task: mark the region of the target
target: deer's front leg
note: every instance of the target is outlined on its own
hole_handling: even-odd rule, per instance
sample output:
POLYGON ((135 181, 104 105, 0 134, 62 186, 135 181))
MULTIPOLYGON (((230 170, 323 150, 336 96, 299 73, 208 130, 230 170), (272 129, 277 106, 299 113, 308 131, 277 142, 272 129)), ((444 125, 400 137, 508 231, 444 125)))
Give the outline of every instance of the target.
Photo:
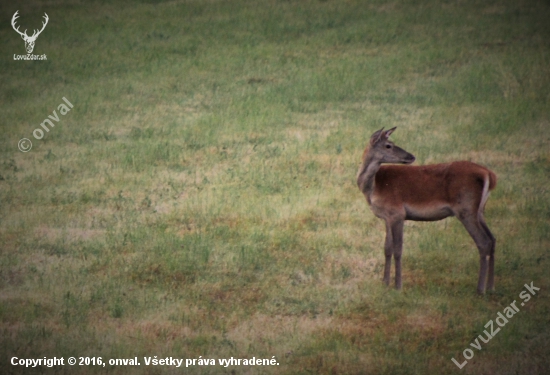
POLYGON ((386 220, 386 236, 384 249, 385 253, 385 259, 384 276, 383 280, 385 285, 389 286, 390 280, 390 274, 391 262, 393 251, 393 238, 392 231, 391 227, 386 220))
POLYGON ((403 242, 403 233, 404 221, 400 220, 392 224, 393 244, 393 254, 395 261, 395 273, 396 271, 395 286, 398 291, 402 288, 401 263, 401 259, 403 242))

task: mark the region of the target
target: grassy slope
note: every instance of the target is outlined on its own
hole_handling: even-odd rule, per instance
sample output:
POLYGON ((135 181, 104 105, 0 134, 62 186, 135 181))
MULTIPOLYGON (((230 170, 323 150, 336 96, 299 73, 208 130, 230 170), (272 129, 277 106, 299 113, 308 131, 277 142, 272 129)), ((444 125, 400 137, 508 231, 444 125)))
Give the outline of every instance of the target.
MULTIPOLYGON (((542 290, 460 371, 470 374, 543 373, 549 364, 547 252, 550 233, 549 175, 550 35, 548 4, 536 1, 409 1, 393 2, 327 1, 202 1, 89 3, 63 2, 0 7, 2 131, 0 169, 0 372, 33 373, 7 364, 10 357, 68 356, 214 358, 276 357, 281 365, 275 368, 188 368, 189 373, 272 373, 417 374, 458 371, 450 357, 459 358, 486 323, 517 297, 524 284, 532 282, 542 290), (456 220, 405 225, 404 292, 396 293, 381 286, 384 226, 369 210, 353 181, 363 147, 372 132, 381 127, 399 126, 393 140, 417 156, 419 164, 464 159, 488 165, 500 178, 487 206, 486 218, 497 238, 496 292, 480 298, 475 295, 478 259, 474 244, 456 220), (38 25, 45 10, 51 22, 36 42, 35 54, 47 53, 47 62, 12 61, 12 55, 23 53, 23 43, 7 22, 18 8, 22 25, 38 25), (65 95, 75 106, 42 140, 32 139, 32 131, 58 106, 65 95), (32 152, 20 153, 15 146, 23 136, 33 140, 32 152)), ((110 373, 172 373, 173 368, 108 368, 110 373)), ((78 373, 99 373, 99 368, 83 367, 78 373)))

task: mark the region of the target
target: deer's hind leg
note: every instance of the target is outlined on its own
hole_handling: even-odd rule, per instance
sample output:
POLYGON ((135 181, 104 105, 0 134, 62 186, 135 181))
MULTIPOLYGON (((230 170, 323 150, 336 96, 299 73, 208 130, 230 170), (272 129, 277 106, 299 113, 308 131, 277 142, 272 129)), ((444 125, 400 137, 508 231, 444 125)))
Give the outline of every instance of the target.
POLYGON ((491 232, 486 223, 483 216, 480 214, 480 222, 487 235, 491 240, 491 247, 489 255, 488 271, 487 290, 494 290, 494 268, 495 254, 496 240, 494 236, 491 232))
POLYGON ((488 229, 485 223, 480 218, 477 213, 473 214, 461 214, 457 215, 458 218, 462 223, 474 241, 478 249, 480 258, 480 266, 477 289, 479 294, 483 294, 485 291, 488 269, 490 273, 489 285, 491 288, 494 284, 494 255, 495 241, 494 237, 488 229))

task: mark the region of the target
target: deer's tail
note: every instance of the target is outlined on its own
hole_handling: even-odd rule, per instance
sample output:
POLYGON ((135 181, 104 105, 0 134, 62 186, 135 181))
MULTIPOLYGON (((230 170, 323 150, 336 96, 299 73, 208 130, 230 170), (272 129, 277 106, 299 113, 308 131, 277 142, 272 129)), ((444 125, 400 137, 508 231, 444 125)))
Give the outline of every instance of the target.
POLYGON ((496 186, 497 181, 497 177, 495 173, 487 169, 487 172, 484 177, 484 182, 481 200, 478 210, 478 214, 482 216, 485 206, 485 205, 489 197, 489 192, 495 188, 496 186))
POLYGON ((497 182, 497 177, 495 173, 490 170, 487 170, 488 172, 489 185, 488 188, 489 190, 493 190, 496 186, 497 182))

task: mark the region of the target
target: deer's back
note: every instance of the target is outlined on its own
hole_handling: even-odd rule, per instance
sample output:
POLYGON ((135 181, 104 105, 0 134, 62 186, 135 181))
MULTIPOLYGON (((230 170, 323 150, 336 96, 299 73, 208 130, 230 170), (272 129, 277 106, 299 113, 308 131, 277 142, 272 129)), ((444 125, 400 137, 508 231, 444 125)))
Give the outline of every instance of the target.
POLYGON ((489 179, 489 189, 495 188, 496 176, 489 169, 474 163, 466 161, 456 161, 458 162, 420 166, 394 165, 382 165, 375 177, 374 200, 390 201, 395 205, 406 205, 419 206, 445 204, 452 206, 453 204, 468 200, 475 204, 480 202, 484 184, 487 178, 489 179))

